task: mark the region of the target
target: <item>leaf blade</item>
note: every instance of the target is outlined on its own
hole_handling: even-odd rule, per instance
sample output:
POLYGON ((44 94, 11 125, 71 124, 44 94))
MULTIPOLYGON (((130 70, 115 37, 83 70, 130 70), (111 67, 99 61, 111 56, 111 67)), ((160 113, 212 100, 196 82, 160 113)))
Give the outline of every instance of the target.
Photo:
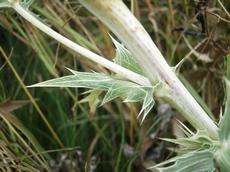
POLYGON ((135 83, 128 81, 118 79, 104 74, 98 73, 79 72, 66 68, 74 75, 70 75, 42 82, 29 86, 27 87, 63 87, 82 88, 86 88, 94 90, 108 91, 107 92, 102 102, 102 105, 118 97, 124 98, 124 102, 135 102, 142 101, 143 99, 143 103, 141 111, 138 116, 144 112, 142 122, 153 107, 155 103, 154 99, 153 98, 153 88, 151 87, 144 87, 135 83))
POLYGON ((142 67, 139 64, 128 50, 121 44, 112 37, 111 38, 116 48, 116 53, 115 57, 114 62, 132 71, 139 74, 144 75, 144 71, 142 67))
MULTIPOLYGON (((186 171, 189 172, 198 172, 196 171, 209 172, 214 171, 215 167, 214 168, 213 156, 212 152, 208 150, 204 151, 194 152, 191 152, 182 156, 179 156, 173 159, 174 164, 168 167, 158 168, 159 171, 164 172, 173 172, 171 171, 182 172, 186 171)), ((168 161, 171 162, 173 161, 168 161)))

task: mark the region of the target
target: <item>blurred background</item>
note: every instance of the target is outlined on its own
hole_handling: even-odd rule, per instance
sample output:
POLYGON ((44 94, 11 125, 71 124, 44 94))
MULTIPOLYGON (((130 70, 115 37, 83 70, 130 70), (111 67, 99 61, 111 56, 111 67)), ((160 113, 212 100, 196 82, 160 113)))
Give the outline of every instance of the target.
MULTIPOLYGON (((87 89, 39 88, 26 88, 27 85, 70 74, 65 67, 80 71, 111 73, 108 70, 78 55, 38 30, 11 9, 0 9, 0 16, 0 147, 0 170, 5 171, 11 171, 15 169, 23 171, 37 171, 74 172, 87 171, 91 172, 98 171, 134 171, 138 172, 147 171, 145 168, 168 159, 174 155, 173 145, 159 139, 183 136, 183 134, 177 125, 177 120, 184 121, 170 106, 158 100, 155 106, 142 125, 137 117, 142 104, 132 103, 122 103, 121 98, 100 107, 101 98, 97 93, 91 94, 83 94, 87 89)), ((126 4, 143 25, 163 54, 169 64, 173 67, 180 63, 178 70, 178 75, 192 94, 212 118, 218 122, 224 99, 224 88, 223 79, 226 75, 230 78, 230 5, 229 0, 222 0, 222 6, 219 0, 210 1, 206 0, 124 0, 126 4)), ((55 30, 79 44, 111 60, 115 57, 115 48, 109 36, 110 31, 95 17, 91 14, 75 0, 40 0, 34 2, 30 8, 37 17, 55 30)))

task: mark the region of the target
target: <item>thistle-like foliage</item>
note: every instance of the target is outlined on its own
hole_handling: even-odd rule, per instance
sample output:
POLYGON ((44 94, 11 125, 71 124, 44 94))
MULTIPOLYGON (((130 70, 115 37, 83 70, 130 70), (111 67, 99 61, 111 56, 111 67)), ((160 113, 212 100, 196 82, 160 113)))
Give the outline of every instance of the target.
MULTIPOLYGON (((162 139, 175 144, 180 145, 180 148, 175 150, 179 155, 154 167, 159 169, 160 171, 165 172, 177 171, 178 172, 182 171, 197 172, 197 171, 210 172, 214 171, 218 167, 221 172, 228 172, 230 168, 230 124, 230 81, 226 80, 226 89, 227 95, 224 114, 220 122, 219 136, 219 140, 213 140, 206 135, 208 134, 204 131, 200 131, 196 134, 189 134, 187 138, 171 139, 162 139), (166 167, 163 166, 173 163, 173 165, 166 167)), ((184 132, 187 133, 192 133, 190 132, 184 132)))
POLYGON ((28 87, 65 87, 82 88, 86 88, 94 90, 98 90, 107 91, 102 102, 102 104, 106 103, 118 97, 119 97, 123 98, 124 102, 135 102, 142 101, 143 99, 143 104, 142 108, 141 113, 144 112, 144 116, 142 122, 152 108, 154 104, 153 93, 154 89, 151 87, 144 87, 132 82, 126 81, 109 76, 104 74, 98 73, 76 72, 78 71, 69 70, 74 74, 72 75, 66 76, 55 79, 50 80, 43 82, 30 86, 28 87))
POLYGON ((144 75, 144 71, 143 69, 132 55, 126 48, 112 37, 111 38, 113 42, 116 47, 116 55, 114 61, 116 63, 128 69, 129 69, 134 72, 139 74, 144 75))
MULTIPOLYGON (((155 104, 153 97, 154 91, 157 89, 159 89, 161 84, 157 84, 157 85, 153 87, 149 86, 142 86, 132 82, 126 80, 111 76, 100 73, 79 72, 69 69, 69 70, 73 75, 66 76, 55 79, 50 80, 43 82, 30 86, 31 87, 64 87, 85 88, 95 90, 107 91, 102 101, 102 105, 116 98, 121 97, 124 102, 136 102, 143 101, 143 105, 138 117, 143 113, 142 122, 155 104)), ((117 49, 116 54, 115 62, 124 67, 135 72, 142 74, 142 70, 138 64, 133 58, 130 52, 122 45, 113 39, 115 45, 117 49)))
POLYGON ((159 168, 159 171, 162 172, 196 172, 200 171, 205 172, 213 172, 215 169, 213 158, 213 155, 211 151, 206 150, 204 151, 199 151, 191 152, 182 156, 179 156, 174 159, 172 159, 166 163, 169 163, 175 162, 174 165, 167 167, 163 168, 159 168))
MULTIPOLYGON (((223 118, 220 123, 219 135, 217 135, 217 128, 213 121, 209 118, 203 110, 197 103, 180 82, 167 64, 160 52, 152 42, 149 36, 145 33, 140 25, 130 13, 124 5, 119 0, 117 6, 118 10, 113 10, 112 18, 122 22, 122 17, 117 19, 114 15, 115 14, 119 15, 118 11, 123 10, 130 20, 137 24, 139 31, 134 33, 129 31, 133 31, 133 27, 126 27, 130 30, 124 30, 127 25, 126 20, 116 26, 104 17, 102 17, 107 15, 98 15, 107 22, 109 26, 120 34, 120 38, 124 37, 123 41, 136 57, 141 56, 145 57, 138 62, 133 58, 131 53, 122 45, 113 39, 117 51, 114 63, 108 61, 81 47, 54 31, 45 24, 41 23, 40 18, 29 11, 29 8, 34 0, 0 0, 0 8, 8 7, 12 7, 22 16, 34 25, 44 32, 73 50, 90 59, 119 74, 118 76, 111 76, 99 73, 95 73, 79 72, 71 70, 72 75, 62 77, 43 82, 30 86, 31 87, 64 87, 85 88, 95 90, 105 91, 106 93, 102 101, 102 105, 118 97, 122 98, 124 102, 143 102, 142 108, 139 115, 143 114, 142 123, 154 105, 155 102, 153 98, 154 93, 162 89, 162 84, 168 83, 169 91, 167 96, 162 96, 180 110, 193 126, 200 130, 195 134, 188 134, 187 138, 177 139, 163 139, 165 140, 180 145, 180 149, 176 150, 180 155, 157 166, 159 170, 164 172, 179 171, 184 171, 195 172, 199 171, 210 172, 215 170, 216 166, 223 172, 227 172, 230 168, 230 126, 230 86, 229 81, 226 81, 227 89, 227 99, 223 118), (143 76, 148 76, 155 85, 151 86, 150 81, 143 76), (173 163, 173 164, 167 167, 164 166, 173 163), (207 129, 207 131, 200 131, 203 129, 207 129), (147 39, 140 39, 144 36, 147 39), (137 35, 135 38, 131 35, 137 35), (148 44, 152 44, 149 48, 148 44), (156 72, 157 76, 153 76, 156 72), (136 40, 133 45, 133 40, 136 40), (141 63, 142 60, 146 63, 142 63, 141 63), (124 80, 124 75, 127 79, 124 80), (137 77, 140 80, 137 82, 137 77), (210 135, 213 139, 207 135, 210 135), (130 73, 125 75, 125 73, 130 73)), ((81 3, 90 5, 91 1, 83 0, 81 3)), ((95 14, 102 12, 99 8, 95 10, 95 14)), ((98 0, 97 5, 106 1, 98 0)), ((108 0, 107 3, 116 2, 108 0)), ((91 10, 95 6, 89 6, 91 10)))

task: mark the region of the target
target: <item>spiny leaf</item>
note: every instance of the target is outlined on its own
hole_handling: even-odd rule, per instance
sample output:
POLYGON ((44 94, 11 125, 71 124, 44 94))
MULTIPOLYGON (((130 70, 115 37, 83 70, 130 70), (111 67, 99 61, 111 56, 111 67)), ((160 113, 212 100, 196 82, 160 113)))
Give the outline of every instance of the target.
POLYGON ((138 118, 143 111, 144 111, 143 117, 141 122, 142 124, 147 115, 153 107, 155 103, 154 99, 153 98, 153 91, 155 91, 151 88, 149 89, 148 90, 147 88, 146 93, 142 107, 142 108, 138 116, 138 118))
POLYGON ((143 69, 142 68, 135 59, 129 51, 121 44, 112 37, 111 37, 113 42, 116 47, 116 55, 114 61, 116 63, 134 72, 139 74, 144 75, 143 69))
POLYGON ((178 156, 160 165, 166 165, 174 162, 174 164, 168 167, 162 167, 157 169, 161 172, 196 172, 200 171, 205 172, 213 172, 215 169, 213 159, 213 154, 211 151, 207 150, 206 151, 192 152, 186 154, 182 156, 178 156))
POLYGON ((178 122, 178 126, 182 131, 185 135, 187 137, 191 137, 196 134, 192 133, 194 132, 192 131, 184 124, 179 120, 177 120, 178 122))
POLYGON ((112 100, 118 97, 123 97, 121 98, 125 99, 125 102, 136 102, 144 99, 145 95, 146 95, 146 91, 145 91, 144 87, 140 87, 140 86, 134 83, 129 82, 125 81, 121 81, 117 80, 119 81, 115 82, 114 83, 108 91, 103 100, 103 104, 112 100))
POLYGON ((64 87, 83 88, 95 89, 104 90, 108 90, 116 80, 106 75, 97 73, 78 72, 75 73, 77 74, 62 77, 55 79, 53 79, 46 81, 33 85, 29 86, 30 87, 64 87))
MULTIPOLYGON (((176 144, 180 145, 181 151, 181 152, 186 153, 190 151, 210 149, 214 145, 214 141, 212 140, 208 137, 206 132, 202 131, 198 131, 196 134, 190 137, 186 138, 171 139, 165 138, 161 139, 175 144, 176 144)), ((179 151, 180 153, 180 150, 178 150, 179 151)))
POLYGON ((102 102, 102 104, 106 103, 118 97, 124 98, 124 102, 134 102, 143 101, 143 105, 140 113, 138 117, 144 112, 142 122, 146 117, 147 115, 154 105, 155 101, 154 103, 153 94, 154 88, 150 87, 144 87, 132 82, 127 81, 114 78, 110 76, 103 74, 97 73, 79 72, 69 69, 68 69, 73 75, 66 76, 46 81, 30 86, 28 87, 65 87, 82 88, 86 88, 94 90, 98 90, 107 91, 107 92, 102 102))
POLYGON ((219 135, 220 140, 222 143, 229 142, 230 142, 230 81, 226 79, 226 87, 227 97, 225 105, 225 109, 223 117, 221 120, 220 124, 219 135))

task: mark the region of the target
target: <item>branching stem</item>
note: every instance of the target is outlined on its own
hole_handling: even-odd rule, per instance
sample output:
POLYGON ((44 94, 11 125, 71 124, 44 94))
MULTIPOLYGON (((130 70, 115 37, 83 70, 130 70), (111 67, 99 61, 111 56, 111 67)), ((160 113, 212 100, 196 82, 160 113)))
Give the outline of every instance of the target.
POLYGON ((148 34, 143 27, 124 4, 121 0, 80 0, 81 3, 105 23, 123 42, 142 66, 145 70, 146 74, 150 80, 145 77, 133 72, 114 63, 82 47, 58 33, 40 21, 35 17, 26 9, 17 2, 12 2, 11 7, 15 9, 21 16, 39 29, 72 50, 93 61, 128 79, 141 85, 148 86, 150 85, 150 81, 153 85, 159 82, 164 82, 164 91, 160 91, 157 95, 169 103, 174 107, 197 129, 207 130, 208 134, 213 138, 217 140, 218 136, 217 132, 218 128, 215 124, 191 95, 180 81, 167 63, 159 50, 153 42, 148 34))
POLYGON ((12 3, 12 5, 13 9, 25 19, 42 31, 67 47, 79 54, 97 63, 114 72, 120 75, 121 76, 126 78, 141 85, 147 86, 148 85, 149 87, 150 83, 149 80, 143 76, 133 72, 102 57, 77 44, 58 33, 45 24, 43 23, 34 16, 26 9, 19 4, 21 3, 12 3))
POLYGON ((159 50, 143 27, 121 0, 80 0, 81 3, 110 28, 117 37, 124 43, 144 69, 148 77, 153 84, 155 84, 160 81, 165 83, 165 90, 157 95, 165 100, 178 110, 196 129, 207 130, 208 133, 212 138, 217 139, 218 138, 217 127, 213 121, 201 107, 191 95, 180 81, 167 63, 159 50))

